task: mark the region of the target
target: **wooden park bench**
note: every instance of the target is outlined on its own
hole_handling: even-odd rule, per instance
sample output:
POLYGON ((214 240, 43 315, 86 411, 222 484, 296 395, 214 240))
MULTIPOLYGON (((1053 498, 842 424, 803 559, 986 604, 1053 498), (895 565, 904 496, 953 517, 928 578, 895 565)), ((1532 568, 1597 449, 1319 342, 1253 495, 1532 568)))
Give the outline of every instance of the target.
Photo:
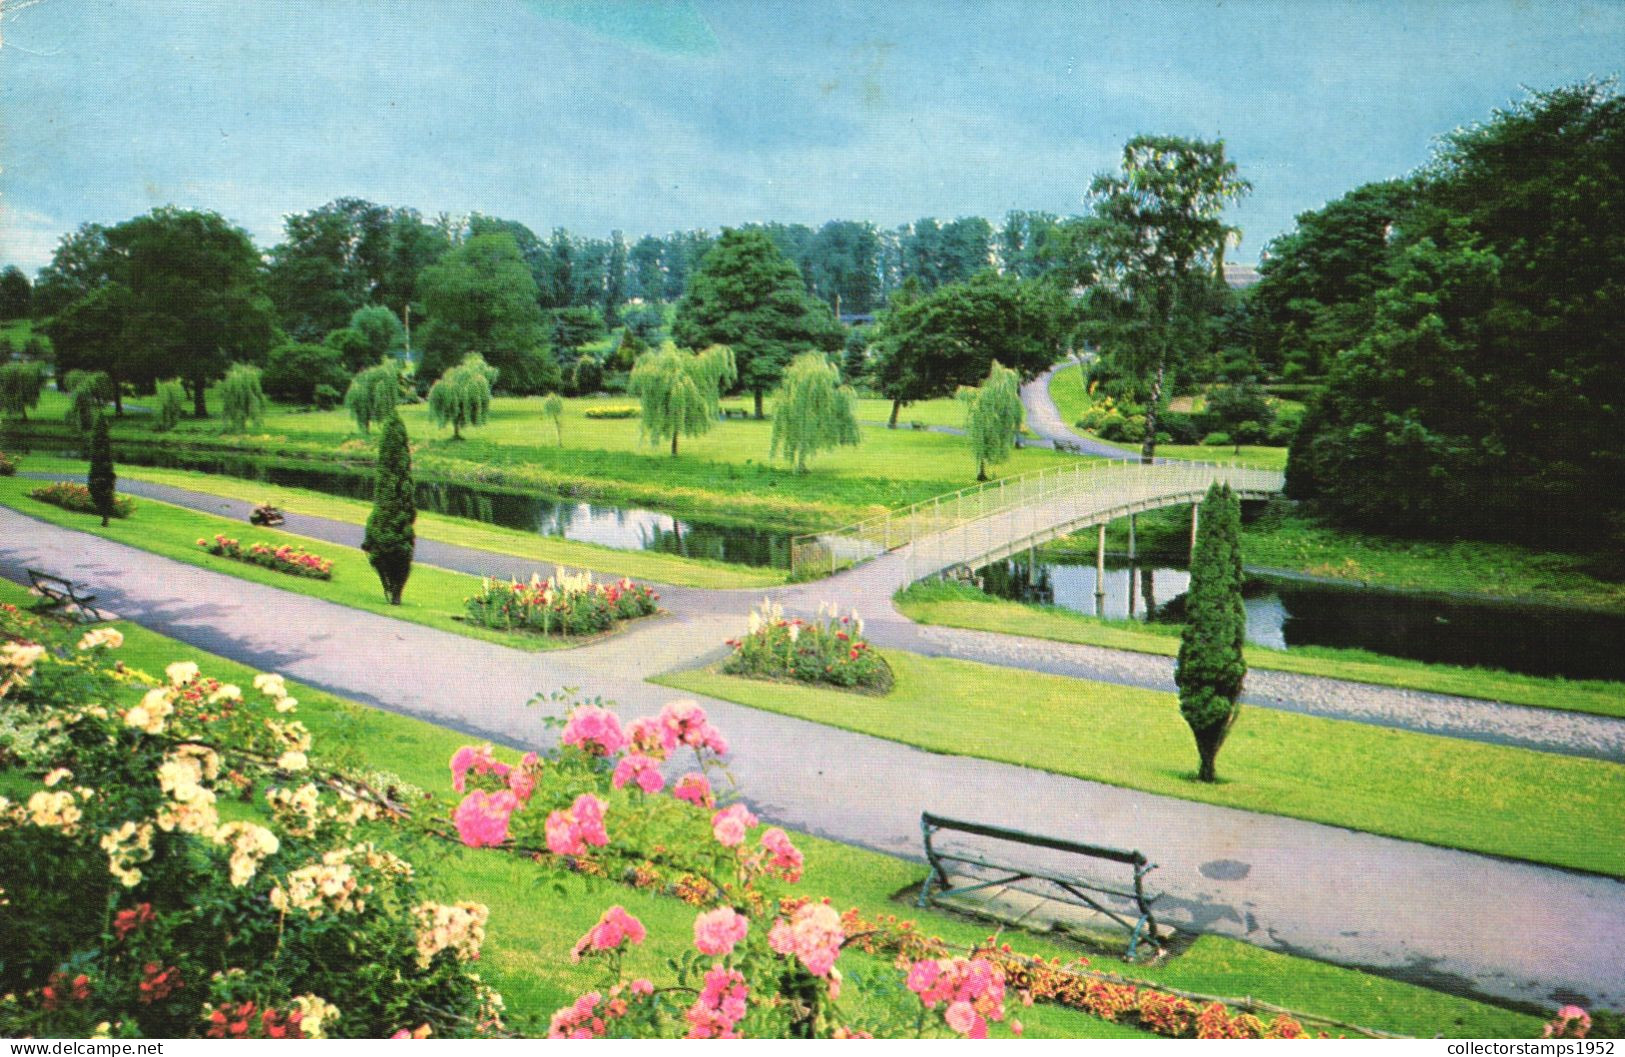
POLYGON ((72 609, 80 620, 95 622, 104 619, 94 605, 97 596, 86 592, 85 586, 46 572, 28 569, 27 573, 35 591, 53 607, 62 606, 72 609))
POLYGON ((924 848, 930 867, 916 903, 922 908, 948 897, 1030 881, 1044 882, 1062 894, 1060 901, 1083 905, 1119 923, 1131 933, 1126 956, 1133 961, 1143 943, 1158 948, 1158 930, 1152 908, 1162 893, 1147 893, 1143 879, 1156 867, 1142 853, 1075 842, 996 826, 950 819, 924 812, 920 818, 924 848), (1052 873, 940 847, 933 839, 939 831, 951 831, 1028 847, 1052 850, 1129 867, 1132 881, 1116 887, 1080 877, 1052 873), (1125 906, 1120 912, 1103 904, 1096 896, 1113 899, 1125 906), (951 877, 950 863, 968 869, 953 869, 951 877))
POLYGON ((736 408, 724 408, 722 411, 724 419, 745 419, 749 418, 751 413, 748 409, 736 408))

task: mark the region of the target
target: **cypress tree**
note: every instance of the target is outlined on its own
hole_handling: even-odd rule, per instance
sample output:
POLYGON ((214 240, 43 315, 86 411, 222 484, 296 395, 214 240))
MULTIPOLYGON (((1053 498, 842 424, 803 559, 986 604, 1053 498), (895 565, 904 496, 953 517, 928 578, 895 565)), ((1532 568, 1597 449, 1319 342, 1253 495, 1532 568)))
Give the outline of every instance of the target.
POLYGON ((1247 671, 1243 651, 1246 624, 1241 589, 1240 506, 1228 485, 1213 484, 1201 505, 1199 530, 1186 601, 1187 614, 1175 674, 1182 714, 1193 732, 1200 758, 1199 780, 1216 782, 1215 759, 1239 712, 1237 701, 1247 671))
POLYGON ((114 515, 116 482, 109 431, 105 413, 97 413, 93 422, 89 456, 88 488, 96 511, 102 516, 102 526, 108 526, 110 518, 114 515))
POLYGON ((378 575, 389 604, 398 605, 411 570, 415 543, 414 523, 416 515, 409 443, 405 427, 398 414, 391 414, 386 421, 380 441, 375 487, 374 507, 368 518, 362 547, 378 575))

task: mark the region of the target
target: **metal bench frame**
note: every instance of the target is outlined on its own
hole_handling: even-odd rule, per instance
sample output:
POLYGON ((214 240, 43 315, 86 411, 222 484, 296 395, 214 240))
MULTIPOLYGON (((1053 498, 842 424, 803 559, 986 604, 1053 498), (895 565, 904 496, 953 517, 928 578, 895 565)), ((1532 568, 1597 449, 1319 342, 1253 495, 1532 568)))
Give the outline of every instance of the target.
POLYGON ((1114 920, 1131 933, 1126 957, 1134 961, 1143 942, 1156 946, 1157 926, 1152 907, 1162 894, 1145 892, 1144 877, 1158 867, 1137 850, 1124 850, 1054 838, 996 826, 950 819, 922 812, 921 825, 924 848, 930 867, 916 904, 923 909, 938 899, 1029 880, 1047 882, 1086 906, 1114 920), (933 835, 940 830, 949 830, 1032 847, 1039 847, 1123 864, 1132 868, 1132 891, 1108 887, 1073 877, 1063 877, 942 850, 933 846, 933 835), (946 863, 962 863, 997 872, 1001 876, 952 888, 946 863), (1087 893, 1112 897, 1131 903, 1136 916, 1133 922, 1087 893))
POLYGON ((26 569, 32 585, 53 606, 71 607, 82 621, 96 622, 105 619, 94 605, 97 595, 86 593, 84 585, 75 583, 65 578, 38 570, 26 569))

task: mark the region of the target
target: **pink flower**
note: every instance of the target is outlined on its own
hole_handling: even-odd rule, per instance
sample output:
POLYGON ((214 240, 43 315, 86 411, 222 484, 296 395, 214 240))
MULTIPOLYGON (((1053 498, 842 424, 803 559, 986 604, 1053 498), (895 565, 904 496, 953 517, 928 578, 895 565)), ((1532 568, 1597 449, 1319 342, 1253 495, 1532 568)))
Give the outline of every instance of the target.
POLYGON ((605 846, 608 840, 603 818, 604 803, 591 794, 581 794, 568 811, 555 811, 550 813, 545 824, 546 841, 550 850, 556 854, 582 855, 588 845, 605 846))
POLYGON ((511 768, 495 760, 491 744, 487 744, 477 749, 471 746, 462 746, 453 756, 450 763, 454 789, 459 792, 465 792, 467 773, 472 770, 477 776, 492 773, 505 777, 511 768))
POLYGON ((779 874, 784 880, 793 883, 800 879, 804 863, 804 856, 791 842, 784 830, 775 827, 764 832, 760 839, 761 846, 772 854, 767 865, 770 870, 779 874))
POLYGON ((668 703, 660 712, 659 721, 674 741, 697 749, 708 749, 718 755, 725 755, 728 750, 727 742, 716 729, 710 725, 705 712, 697 703, 691 700, 679 700, 668 703))
POLYGON ((585 951, 607 951, 617 949, 624 943, 641 944, 646 936, 646 928, 622 907, 618 905, 609 908, 602 914, 599 920, 577 943, 572 952, 572 961, 579 961, 585 951))
POLYGON ((782 918, 778 919, 768 935, 770 949, 782 955, 794 955, 813 976, 825 977, 829 974, 840 952, 845 936, 839 914, 826 903, 811 903, 799 907, 787 922, 782 918))
POLYGON ((674 788, 674 795, 678 798, 703 807, 712 807, 714 803, 711 787, 707 778, 699 772, 690 772, 679 779, 674 788))
POLYGON ((748 988, 741 973, 717 965, 706 974, 700 996, 685 1015, 691 1026, 687 1037, 693 1039, 715 1038, 720 1039, 740 1038, 744 1037, 734 1029, 748 1011, 748 988))
POLYGON ((678 741, 673 731, 667 727, 656 717, 645 717, 632 721, 627 730, 630 743, 634 751, 657 759, 664 759, 666 755, 677 747, 678 741))
POLYGON ((508 776, 508 786, 521 803, 527 803, 534 793, 541 765, 538 755, 529 751, 521 760, 519 767, 511 771, 508 776))
POLYGON ((664 778, 659 769, 658 761, 647 756, 637 753, 629 753, 618 762, 613 775, 612 782, 614 788, 621 788, 633 782, 646 794, 658 793, 664 786, 664 778))
POLYGON ((510 816, 519 804, 513 793, 506 791, 489 794, 481 790, 475 790, 467 795, 454 812, 453 821, 464 844, 470 847, 497 846, 507 839, 510 816))
POLYGON ((963 1001, 957 1001, 949 1005, 944 1015, 944 1020, 951 1029, 962 1035, 968 1035, 979 1018, 970 1003, 963 1001))
POLYGON ((614 713, 595 705, 582 705, 570 712, 562 738, 564 744, 576 746, 592 755, 609 756, 621 751, 628 743, 627 737, 614 713))
POLYGON ((745 939, 748 929, 748 920, 730 907, 721 907, 697 915, 694 925, 694 944, 701 953, 713 956, 724 956, 730 953, 737 944, 745 939))
POLYGON ((596 1014, 596 1008, 602 997, 599 992, 590 992, 581 996, 571 1006, 558 1010, 551 1019, 548 1037, 556 1039, 588 1039, 602 1036, 606 1028, 603 1019, 596 1014))
POLYGON ((984 959, 953 958, 917 961, 907 975, 907 987, 918 994, 926 1009, 935 1009, 939 1003, 945 1004, 944 1021, 951 1030, 969 1038, 982 1039, 987 1037, 988 1020, 1004 1020, 1004 982, 1002 974, 993 964, 984 959))
POLYGON ((713 817, 713 832, 716 839, 726 847, 737 847, 744 842, 748 828, 757 824, 758 820, 743 804, 734 804, 717 812, 713 817))
POLYGON ((640 978, 632 981, 630 985, 630 991, 635 995, 645 997, 652 995, 655 990, 651 981, 645 978, 640 978))

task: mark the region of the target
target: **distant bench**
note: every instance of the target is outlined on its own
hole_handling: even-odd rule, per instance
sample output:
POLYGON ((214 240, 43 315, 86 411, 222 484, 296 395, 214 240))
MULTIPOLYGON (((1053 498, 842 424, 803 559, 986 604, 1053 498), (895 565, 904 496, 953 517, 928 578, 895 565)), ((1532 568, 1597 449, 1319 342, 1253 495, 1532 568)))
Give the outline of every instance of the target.
POLYGON ((1084 451, 1080 443, 1073 441, 1058 439, 1053 439, 1053 446, 1055 450, 1068 453, 1082 455, 1084 451))
POLYGON ((722 408, 722 415, 724 419, 745 419, 750 417, 750 411, 746 409, 728 408, 722 408))
POLYGON ((1156 949, 1158 934, 1152 907, 1162 893, 1146 893, 1144 877, 1156 868, 1142 853, 1064 840, 991 825, 959 821, 923 812, 921 822, 924 850, 931 868, 916 903, 923 908, 943 898, 1030 880, 1046 882, 1074 900, 1110 918, 1131 932, 1126 956, 1133 961, 1143 942, 1156 949), (1030 868, 942 849, 933 840, 939 831, 952 831, 1030 847, 1047 849, 1124 865, 1132 871, 1132 886, 1114 887, 1072 876, 1046 873, 1030 868), (992 873, 991 877, 967 875, 956 888, 950 878, 949 864, 960 864, 992 873), (1110 897, 1130 907, 1120 913, 1102 904, 1094 896, 1110 897))
POLYGON ((88 593, 85 586, 43 571, 28 569, 27 574, 35 591, 54 607, 60 606, 69 608, 75 612, 80 620, 97 621, 104 619, 94 605, 96 595, 88 593))

